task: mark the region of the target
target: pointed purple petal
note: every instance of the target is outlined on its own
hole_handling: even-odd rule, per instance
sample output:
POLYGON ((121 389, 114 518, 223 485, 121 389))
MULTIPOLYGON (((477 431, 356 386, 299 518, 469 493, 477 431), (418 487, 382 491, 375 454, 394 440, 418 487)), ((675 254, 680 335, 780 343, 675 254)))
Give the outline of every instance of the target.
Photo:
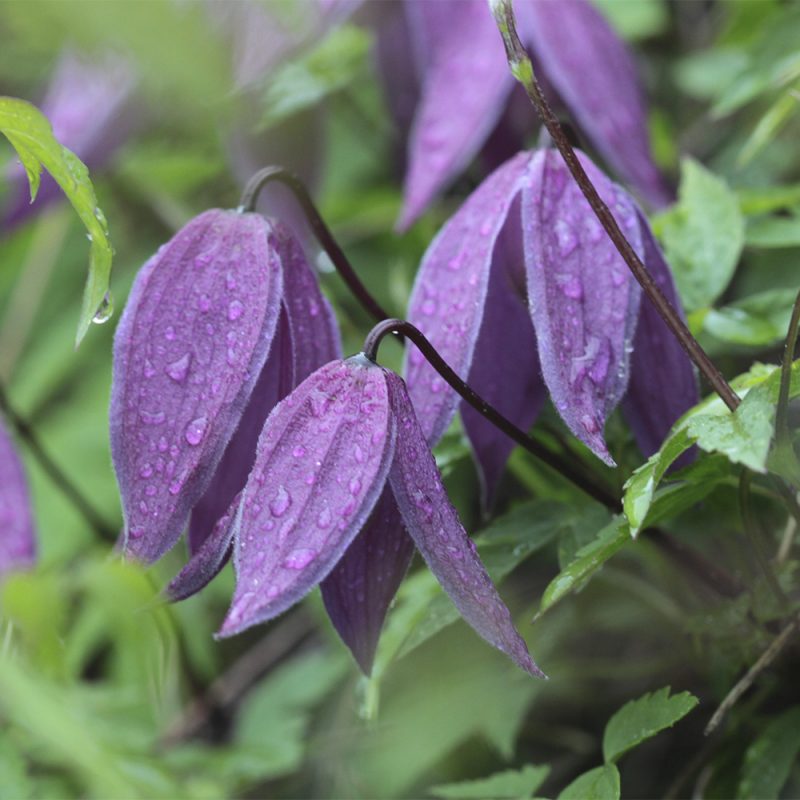
POLYGON ((334 361, 317 371, 276 407, 268 419, 258 443, 256 461, 245 488, 235 525, 235 563, 238 583, 229 612, 218 635, 227 637, 284 612, 327 576, 366 521, 384 487, 394 448, 394 429, 384 371, 361 355, 344 361, 334 361))
POLYGON ((448 29, 436 39, 433 56, 424 78, 421 101, 416 112, 409 142, 408 168, 404 189, 404 205, 398 224, 400 230, 406 229, 425 209, 433 199, 474 157, 498 120, 513 85, 501 41, 497 34, 488 6, 482 2, 463 2, 455 4, 448 29))
POLYGON ((281 263, 283 278, 283 299, 281 315, 273 346, 240 423, 206 492, 193 510, 189 533, 190 552, 194 553, 210 534, 219 518, 228 508, 236 495, 243 489, 255 459, 256 443, 267 417, 277 403, 315 370, 341 355, 341 346, 335 317, 297 240, 285 226, 275 223, 270 243, 281 263))
POLYGON ((233 523, 241 496, 237 494, 228 510, 217 521, 210 535, 206 537, 179 574, 171 581, 166 590, 167 597, 173 602, 185 599, 200 591, 220 572, 227 562, 231 553, 234 528, 233 523))
POLYGON ((0 578, 13 571, 32 567, 36 558, 36 546, 33 517, 28 490, 22 463, 0 416, 0 578))
POLYGON ((532 41, 535 53, 547 76, 593 144, 613 169, 655 207, 667 205, 674 199, 653 161, 650 148, 646 107, 633 58, 624 44, 593 5, 586 0, 535 1, 518 4, 521 34, 532 41))
POLYGON ((370 675, 384 619, 391 603, 407 571, 414 552, 414 544, 406 532, 401 516, 391 489, 387 486, 378 501, 367 523, 348 548, 343 557, 321 585, 322 597, 332 623, 365 674, 370 675))
MULTIPOLYGON (((640 288, 590 208, 557 151, 545 151, 538 154, 531 171, 532 179, 523 192, 523 214, 530 311, 536 331, 543 376, 559 414, 575 435, 606 463, 614 465, 603 436, 604 423, 627 389, 629 354, 639 308, 640 288)), ((635 250, 641 254, 641 235, 635 207, 626 193, 606 178, 583 153, 578 154, 588 175, 635 250)))
MULTIPOLYGON (((489 176, 468 199, 437 235, 423 258, 409 303, 407 319, 421 330, 450 366, 464 379, 469 373, 482 319, 496 242, 512 203, 521 188, 531 157, 529 153, 520 153, 489 176)), ((432 444, 438 440, 453 418, 459 398, 432 368, 416 348, 410 346, 407 352, 406 373, 410 393, 424 433, 432 444)))
MULTIPOLYGON (((498 242, 481 330, 474 353, 468 382, 475 391, 521 429, 528 430, 538 415, 546 397, 546 389, 541 375, 534 331, 524 298, 511 284, 511 274, 525 274, 518 218, 510 219, 498 242)), ((469 405, 461 402, 461 415, 465 430, 472 446, 481 480, 481 499, 484 512, 491 507, 508 458, 516 443, 469 405)))
POLYGON ((397 427, 396 448, 390 476, 391 486, 408 531, 426 562, 465 620, 488 642, 506 654, 523 669, 533 675, 544 677, 530 656, 526 644, 515 628, 509 611, 499 596, 445 491, 440 475, 417 419, 403 380, 392 373, 387 373, 389 393, 397 427))
MULTIPOLYGON (((641 301, 640 314, 633 343, 634 349, 631 358, 631 375, 627 393, 621 407, 644 455, 648 457, 660 447, 672 425, 681 415, 699 401, 697 377, 692 363, 649 300, 644 296, 641 301)), ((645 265, 670 303, 682 313, 681 304, 668 266, 653 236, 646 219, 640 213, 639 217, 642 233, 645 265)))
POLYGON ((173 546, 188 519, 189 512, 207 487, 242 414, 269 351, 278 318, 282 286, 279 260, 269 245, 270 226, 258 215, 212 209, 191 221, 144 266, 135 283, 116 332, 111 407, 111 447, 126 520, 126 553, 149 564, 173 546))

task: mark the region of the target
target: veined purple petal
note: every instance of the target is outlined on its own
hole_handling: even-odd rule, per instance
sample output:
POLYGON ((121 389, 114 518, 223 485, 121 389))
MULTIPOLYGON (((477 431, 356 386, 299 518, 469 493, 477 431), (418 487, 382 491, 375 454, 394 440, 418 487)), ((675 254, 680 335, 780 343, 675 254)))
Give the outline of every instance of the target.
POLYGON ((189 532, 190 553, 194 554, 210 534, 220 516, 225 513, 236 495, 243 489, 255 459, 257 441, 266 419, 276 404, 315 370, 341 355, 341 346, 335 318, 329 303, 321 292, 316 278, 306 259, 301 246, 286 226, 274 222, 269 244, 280 260, 283 277, 283 294, 282 309, 274 343, 240 423, 228 446, 211 483, 193 511, 189 532))
POLYGON ((384 486, 394 449, 394 429, 384 371, 361 355, 331 362, 313 374, 273 410, 259 439, 256 461, 246 485, 235 524, 235 564, 238 580, 232 604, 218 636, 229 636, 272 618, 286 610, 326 577, 368 518, 384 486))
POLYGON ((423 81, 421 101, 417 109, 409 143, 408 169, 404 187, 404 204, 398 224, 400 230, 406 229, 425 209, 432 200, 465 166, 476 154, 499 118, 514 82, 507 64, 502 44, 486 3, 470 0, 453 5, 449 28, 436 36, 435 49, 423 81))
POLYGON ((36 545, 32 512, 28 490, 22 463, 0 416, 0 578, 13 571, 32 567, 36 558, 36 545))
POLYGON ((233 523, 241 497, 237 495, 226 512, 215 523, 212 531, 194 552, 192 557, 176 577, 171 581, 166 590, 166 594, 171 601, 175 602, 188 598, 202 589, 218 574, 229 559, 232 546, 234 527, 233 523))
POLYGON ((112 455, 123 502, 126 553, 150 564, 175 544, 193 507, 206 488, 241 417, 268 353, 278 319, 282 289, 280 262, 270 243, 270 224, 257 215, 212 209, 191 221, 144 266, 136 280, 115 336, 111 416, 112 455))
POLYGON ((612 168, 650 203, 658 208, 674 200, 652 158, 647 127, 647 112, 634 61, 628 49, 589 0, 528 0, 517 4, 521 34, 532 42, 535 53, 547 76, 593 144, 612 168))
MULTIPOLYGON (((530 153, 520 153, 493 173, 476 189, 436 236, 423 258, 409 303, 407 319, 421 330, 450 366, 464 379, 469 374, 475 346, 481 326, 495 245, 512 203, 521 188, 531 157, 530 153)), ((429 442, 436 443, 452 419, 460 399, 428 363, 416 348, 408 347, 405 372, 411 396, 422 428, 429 442)))
POLYGON ((416 417, 404 382, 396 375, 386 372, 392 409, 398 427, 394 458, 390 475, 390 483, 409 534, 430 568, 465 620, 488 642, 506 654, 523 669, 533 675, 544 677, 530 656, 526 644, 515 628, 510 612, 499 596, 445 491, 439 472, 416 417))
MULTIPOLYGON (((118 57, 110 55, 92 64, 80 59, 72 53, 66 53, 58 62, 49 87, 40 107, 51 123, 55 137, 73 152, 93 170, 102 167, 130 134, 135 126, 132 96, 136 83, 136 78, 131 66, 118 57)), ((6 206, 0 218, 0 228, 10 227, 20 223, 61 195, 60 189, 49 175, 43 174, 39 191, 35 202, 31 204, 27 178, 21 165, 15 162, 9 165, 6 173, 11 185, 6 206)))
POLYGON ((392 491, 387 485, 363 529, 352 542, 336 566, 321 584, 322 597, 330 619, 342 639, 351 651, 362 671, 368 676, 371 672, 375 654, 386 613, 407 571, 414 552, 414 544, 406 531, 392 491))
MULTIPOLYGON (((525 274, 518 217, 512 213, 497 244, 481 328, 467 381, 475 391, 521 429, 526 430, 531 426, 541 410, 547 394, 539 365, 535 334, 525 300, 511 284, 512 275, 525 274)), ((516 444, 511 439, 462 400, 461 411, 464 428, 472 446, 481 480, 481 500, 484 511, 491 509, 508 457, 516 444)))
MULTIPOLYGON (((531 168, 531 180, 523 192, 522 215, 526 254, 529 305, 537 337, 543 376, 558 411, 572 432, 606 463, 614 465, 603 438, 604 423, 627 389, 630 351, 639 307, 640 288, 587 203, 557 150, 539 152, 531 168)), ((635 206, 627 194, 601 173, 583 153, 578 155, 588 175, 636 251, 641 254, 641 234, 635 206)))
MULTIPOLYGON (((640 313, 633 344, 634 348, 631 358, 631 375, 627 393, 622 403, 622 410, 632 429, 643 454, 648 457, 660 447, 672 425, 681 415, 699 401, 697 377, 691 361, 647 297, 642 297, 640 313)), ((644 216, 639 212, 644 254, 644 264, 670 303, 682 313, 681 304, 668 266, 644 216)))

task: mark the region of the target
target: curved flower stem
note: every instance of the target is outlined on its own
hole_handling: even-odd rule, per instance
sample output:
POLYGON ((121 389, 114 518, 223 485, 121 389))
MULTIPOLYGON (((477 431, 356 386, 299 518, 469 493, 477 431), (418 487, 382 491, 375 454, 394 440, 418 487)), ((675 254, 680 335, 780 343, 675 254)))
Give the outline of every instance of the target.
POLYGON ((733 412, 742 401, 691 333, 651 276, 620 229, 608 207, 603 201, 588 177, 551 108, 544 97, 535 75, 531 61, 518 36, 511 0, 488 0, 502 37, 509 65, 514 76, 523 86, 587 201, 636 279, 665 322, 688 355, 729 409, 733 412))
POLYGON ((387 319, 377 324, 366 337, 363 353, 370 360, 376 363, 378 349, 383 338, 390 333, 401 334, 415 345, 444 380, 467 402, 495 426, 536 457, 584 492, 607 507, 617 510, 621 508, 620 502, 607 491, 576 471, 571 464, 530 437, 481 397, 453 371, 425 336, 411 323, 398 319, 387 319))
POLYGON ((42 469, 92 528, 104 539, 114 541, 118 538, 115 529, 105 521, 102 516, 84 496, 52 459, 42 446, 32 427, 10 404, 4 386, 0 382, 0 410, 13 426, 20 438, 25 442, 42 469))
POLYGON ((344 282, 366 311, 378 321, 389 318, 389 314, 385 311, 370 293, 358 277, 347 258, 319 213, 302 181, 290 171, 278 166, 268 166, 254 174, 248 182, 241 197, 240 211, 253 212, 261 189, 270 182, 278 181, 290 189, 303 211, 318 241, 328 255, 344 282))

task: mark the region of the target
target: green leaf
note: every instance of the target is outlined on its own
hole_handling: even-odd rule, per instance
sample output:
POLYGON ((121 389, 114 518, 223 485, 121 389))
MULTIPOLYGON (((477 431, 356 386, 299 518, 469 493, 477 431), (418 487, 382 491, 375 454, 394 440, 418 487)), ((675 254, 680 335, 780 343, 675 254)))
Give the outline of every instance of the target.
POLYGON ((364 67, 370 44, 370 35, 362 29, 348 24, 334 29, 317 47, 303 57, 280 68, 271 79, 265 96, 262 123, 264 127, 275 125, 300 111, 311 107, 327 96, 346 87, 364 67))
POLYGON ((800 216, 793 217, 769 217, 751 222, 747 228, 746 242, 748 246, 763 248, 787 248, 800 247, 800 216))
POLYGON ((628 0, 593 0, 618 33, 627 40, 638 40, 657 35, 663 32, 669 23, 669 16, 666 5, 662 0, 637 0, 633 3, 628 0))
POLYGON ((108 238, 108 229, 104 215, 98 206, 87 168, 78 158, 55 139, 49 121, 36 107, 26 101, 0 96, 0 131, 8 138, 26 169, 33 199, 38 189, 40 172, 43 167, 49 172, 64 192, 86 228, 91 244, 89 270, 76 337, 76 345, 83 339, 93 318, 107 305, 107 295, 113 251, 108 238))
POLYGON ((700 447, 709 452, 719 452, 725 454, 731 462, 740 463, 757 472, 766 472, 766 462, 773 431, 775 406, 770 396, 770 387, 765 385, 751 390, 733 414, 721 415, 700 414, 688 418, 687 435, 693 438, 700 447))
POLYGON ((623 516, 618 516, 602 529, 594 540, 577 552, 575 559, 550 582, 542 597, 539 614, 541 614, 569 593, 577 588, 630 540, 630 530, 623 516))
POLYGON ((800 184, 780 186, 770 186, 754 188, 745 188, 738 190, 737 195, 742 213, 749 216, 768 213, 800 205, 800 184))
POLYGON ((616 766, 611 763, 591 770, 581 775, 565 788, 558 796, 558 800, 620 800, 620 777, 616 766))
POLYGON ((678 204, 660 218, 659 223, 668 260, 672 268, 682 300, 689 310, 711 305, 727 286, 732 277, 744 243, 744 223, 737 199, 725 182, 691 159, 683 161, 678 204))
POLYGON ((627 703, 608 720, 603 737, 603 751, 605 762, 610 763, 617 762, 622 755, 642 742, 654 736, 662 730, 672 726, 692 710, 698 703, 698 699, 686 691, 670 697, 670 687, 665 687, 659 690, 627 703))
POLYGON ((437 785, 428 790, 429 794, 442 798, 449 798, 469 800, 473 798, 491 798, 499 800, 507 798, 530 798, 533 794, 545 780, 550 770, 548 766, 534 766, 528 765, 519 770, 508 770, 496 773, 485 778, 454 783, 437 785))
POLYGON ((794 706, 769 723, 747 750, 737 793, 738 800, 748 800, 752 798, 778 798, 800 751, 800 706, 794 706))
POLYGON ((784 338, 789 322, 795 294, 794 289, 772 289, 752 295, 733 304, 716 309, 709 309, 704 315, 702 325, 704 330, 720 340, 736 344, 752 346, 764 346, 776 343, 784 338))
POLYGON ((794 90, 784 92, 765 113, 759 121, 748 139, 743 146, 738 159, 738 164, 742 166, 747 164, 768 144, 774 139, 800 107, 796 95, 796 86, 794 90))

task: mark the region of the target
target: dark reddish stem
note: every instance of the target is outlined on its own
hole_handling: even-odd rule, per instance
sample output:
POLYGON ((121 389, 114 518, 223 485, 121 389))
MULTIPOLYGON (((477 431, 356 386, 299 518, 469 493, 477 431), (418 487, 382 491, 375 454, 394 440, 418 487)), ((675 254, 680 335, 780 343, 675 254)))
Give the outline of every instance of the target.
POLYGON ((254 174, 245 187, 241 199, 240 211, 253 212, 260 192, 264 186, 273 181, 278 181, 290 189, 303 211, 318 241, 330 258, 340 276, 365 310, 376 320, 386 319, 390 316, 373 297, 358 277, 349 261, 319 213, 302 181, 290 171, 278 166, 269 166, 254 174))
POLYGON ((543 95, 533 69, 531 61, 518 36, 511 0, 488 0, 501 34, 511 70, 517 80, 521 83, 540 116, 554 143, 590 206, 620 254, 646 294, 690 358, 732 412, 737 408, 741 400, 685 325, 680 315, 663 294, 620 229, 608 207, 601 198, 583 168, 561 126, 543 95))
POLYGON ((574 470, 572 465, 549 450, 526 434, 480 396, 454 372, 424 335, 411 323, 398 319, 387 319, 377 324, 366 337, 363 352, 371 361, 376 362, 378 349, 383 338, 389 334, 400 334, 412 342, 420 351, 435 370, 461 397, 500 430, 536 457, 584 492, 607 507, 620 510, 620 503, 610 493, 574 470))

